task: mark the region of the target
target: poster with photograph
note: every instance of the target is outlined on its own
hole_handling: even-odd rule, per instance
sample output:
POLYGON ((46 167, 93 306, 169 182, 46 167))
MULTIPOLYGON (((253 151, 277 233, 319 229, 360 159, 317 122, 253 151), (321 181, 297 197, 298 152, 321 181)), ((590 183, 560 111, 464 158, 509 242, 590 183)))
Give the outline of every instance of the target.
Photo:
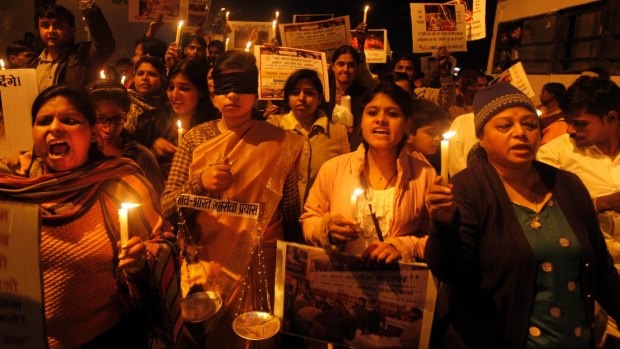
POLYGON ((313 51, 284 47, 278 47, 277 52, 271 48, 263 46, 255 46, 254 50, 259 70, 259 99, 268 100, 284 100, 284 85, 290 74, 299 69, 309 69, 317 71, 323 85, 324 94, 328 103, 330 94, 328 79, 328 72, 325 52, 313 51))
MULTIPOLYGON (((241 50, 245 49, 248 42, 251 42, 251 46, 264 44, 273 38, 273 31, 272 22, 258 22, 236 21, 229 21, 228 24, 232 31, 229 35, 229 44, 228 49, 236 49, 241 50)), ((249 52, 254 52, 253 50, 249 52)))
POLYGON ((179 20, 186 20, 188 11, 189 0, 129 0, 128 11, 128 22, 150 22, 162 14, 164 22, 169 23, 178 23, 179 20))
POLYGON ((349 45, 352 38, 350 28, 349 16, 344 16, 327 20, 303 23, 283 24, 279 24, 280 37, 282 41, 282 46, 299 48, 309 50, 327 52, 328 60, 334 50, 343 45, 349 45))
MULTIPOLYGON (((420 69, 424 74, 428 74, 430 70, 437 67, 437 61, 435 56, 422 56, 424 57, 420 57, 420 69)), ((456 74, 458 71, 454 70, 456 69, 458 65, 458 61, 457 60, 454 56, 450 56, 449 59, 452 69, 452 74, 456 74)))
POLYGON ((467 45, 465 25, 464 19, 465 17, 464 5, 460 4, 448 5, 440 4, 410 3, 412 27, 413 53, 428 53, 435 52, 439 46, 444 46, 451 52, 463 52, 467 51, 467 45))
POLYGON ((202 27, 206 21, 211 7, 212 0, 189 0, 187 21, 185 29, 194 31, 195 30, 202 27))
POLYGON ((465 21, 467 37, 467 41, 472 41, 486 38, 486 23, 485 19, 486 13, 486 0, 455 0, 445 3, 446 5, 453 4, 463 4, 465 8, 465 21))
POLYGON ((528 78, 522 63, 518 62, 502 73, 495 78, 490 84, 497 82, 506 82, 510 83, 514 86, 520 90, 529 97, 533 98, 536 94, 531 85, 528 78))
POLYGON ((406 264, 402 263, 370 267, 360 257, 326 250, 314 247, 277 241, 276 281, 274 313, 282 319, 282 331, 289 334, 356 348, 428 348, 436 295, 436 284, 427 266, 421 263, 406 264))
POLYGON ((33 143, 32 136, 31 112, 30 107, 38 94, 36 75, 35 69, 8 69, 0 71, 0 157, 5 165, 9 162, 17 162, 20 152, 32 150, 33 143))
MULTIPOLYGON (((387 33, 387 29, 368 29, 364 49, 367 63, 386 63, 388 54, 387 33)), ((351 46, 359 50, 359 45, 353 29, 352 32, 352 41, 351 46)))
POLYGON ((293 17, 293 23, 302 23, 309 22, 326 20, 334 18, 334 14, 294 14, 293 17))
POLYGON ((2 201, 0 205, 0 348, 6 349, 27 348, 40 349, 47 348, 47 342, 44 329, 44 317, 42 283, 39 256, 39 206, 35 204, 26 204, 2 201))

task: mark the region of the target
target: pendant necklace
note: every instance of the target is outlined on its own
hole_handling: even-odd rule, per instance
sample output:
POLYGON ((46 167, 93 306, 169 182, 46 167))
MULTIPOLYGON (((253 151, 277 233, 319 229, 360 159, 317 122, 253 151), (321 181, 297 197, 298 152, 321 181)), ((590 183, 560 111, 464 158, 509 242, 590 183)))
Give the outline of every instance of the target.
POLYGON ((542 225, 542 224, 539 217, 538 207, 538 203, 536 197, 535 198, 534 202, 535 204, 535 212, 536 214, 530 222, 529 225, 532 229, 537 230, 541 229, 542 225))

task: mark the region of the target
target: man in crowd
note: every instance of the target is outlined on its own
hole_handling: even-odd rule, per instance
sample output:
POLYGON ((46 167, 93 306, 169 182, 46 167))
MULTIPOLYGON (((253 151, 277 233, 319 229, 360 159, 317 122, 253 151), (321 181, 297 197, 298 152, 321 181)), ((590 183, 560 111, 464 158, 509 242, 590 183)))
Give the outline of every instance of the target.
POLYGON ((30 67, 35 68, 39 92, 52 85, 63 84, 75 87, 82 87, 92 80, 96 79, 99 69, 113 53, 115 46, 114 37, 101 11, 92 0, 79 0, 79 6, 91 33, 92 41, 74 43, 75 33, 75 20, 73 14, 63 6, 53 4, 42 7, 38 9, 35 16, 37 20, 40 36, 46 48, 30 63, 30 67))
POLYGON ((566 123, 564 119, 564 114, 559 106, 559 102, 564 96, 566 92, 566 89, 563 84, 552 82, 544 85, 540 95, 540 100, 541 104, 540 109, 542 113, 540 116, 543 130, 542 144, 545 144, 554 139, 566 133, 566 123))
POLYGON ((5 52, 8 62, 7 68, 12 69, 27 68, 30 61, 35 55, 35 51, 31 43, 24 40, 15 40, 7 45, 5 52))

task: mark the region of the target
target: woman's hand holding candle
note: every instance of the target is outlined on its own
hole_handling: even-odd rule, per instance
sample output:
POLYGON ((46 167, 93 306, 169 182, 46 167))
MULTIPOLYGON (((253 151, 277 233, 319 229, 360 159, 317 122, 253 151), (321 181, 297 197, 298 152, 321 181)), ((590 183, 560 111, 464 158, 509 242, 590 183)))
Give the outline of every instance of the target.
POLYGON ((337 215, 332 216, 328 223, 328 235, 331 241, 335 243, 341 243, 357 239, 362 232, 362 231, 358 223, 354 220, 350 218, 345 217, 339 214, 335 214, 337 215))
POLYGON ((135 274, 139 272, 144 268, 146 260, 146 252, 147 254, 146 246, 143 241, 139 236, 132 236, 123 247, 119 241, 117 246, 120 248, 119 261, 119 267, 130 274, 135 274))

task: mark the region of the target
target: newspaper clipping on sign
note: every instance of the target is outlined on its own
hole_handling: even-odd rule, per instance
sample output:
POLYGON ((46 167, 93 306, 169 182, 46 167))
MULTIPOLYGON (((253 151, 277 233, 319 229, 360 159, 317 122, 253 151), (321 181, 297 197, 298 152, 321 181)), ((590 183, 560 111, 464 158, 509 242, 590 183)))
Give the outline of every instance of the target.
POLYGON ((463 4, 465 7, 465 21, 467 37, 467 41, 472 41, 482 39, 486 37, 486 23, 485 19, 486 13, 486 0, 453 0, 444 4, 463 4))
POLYGON ((340 46, 351 44, 351 36, 349 16, 345 16, 326 20, 312 22, 285 24, 279 24, 280 35, 282 42, 282 46, 288 47, 292 47, 309 50, 326 52, 328 57, 340 46))
POLYGON ((176 23, 180 20, 187 18, 189 2, 189 0, 170 0, 164 1, 142 0, 129 0, 128 11, 128 22, 150 22, 162 14, 164 22, 169 23, 176 23))
POLYGON ((514 86, 520 90, 529 97, 532 98, 537 94, 535 92, 532 88, 522 63, 518 62, 512 66, 507 70, 503 72, 492 81, 491 84, 498 82, 506 82, 510 83, 514 86))
POLYGON ((32 136, 32 127, 30 111, 30 107, 38 94, 36 74, 34 69, 8 69, 0 71, 0 156, 3 164, 11 167, 10 163, 17 163, 20 153, 32 150, 33 143, 32 136))
POLYGON ((343 254, 309 246, 278 241, 274 314, 282 318, 282 331, 294 335, 357 348, 428 348, 436 295, 436 284, 427 266, 421 263, 406 264, 400 263, 371 268, 358 256, 343 254))
POLYGON ((465 17, 464 5, 459 4, 448 5, 444 4, 410 3, 412 27, 413 53, 430 53, 436 51, 438 47, 444 46, 451 52, 463 52, 467 51, 467 36, 464 19, 465 17))
POLYGON ((230 45, 228 49, 234 49, 241 50, 246 48, 249 41, 251 46, 259 45, 269 42, 273 37, 272 22, 258 22, 236 21, 229 21, 228 24, 231 28, 231 32, 229 35, 229 39, 230 45))
POLYGON ((187 27, 183 29, 193 30, 201 28, 206 21, 208 17, 211 4, 212 0, 189 0, 188 14, 187 21, 187 27))
MULTIPOLYGON (((367 35, 364 47, 365 54, 367 63, 386 63, 387 59, 387 51, 388 47, 387 42, 387 30, 383 29, 367 29, 367 35)), ((355 31, 352 31, 352 41, 351 46, 359 50, 359 45, 357 39, 355 35, 355 31)))
POLYGON ((311 51, 285 47, 280 47, 275 51, 271 48, 263 46, 255 46, 254 48, 259 70, 259 99, 268 100, 282 100, 284 97, 284 85, 290 74, 299 69, 309 69, 317 71, 319 77, 323 85, 324 93, 328 102, 330 93, 329 88, 326 57, 325 52, 311 51))
POLYGON ((39 205, 0 201, 0 348, 7 349, 14 349, 19 348, 26 349, 47 348, 47 344, 44 329, 43 297, 39 253, 39 205))

